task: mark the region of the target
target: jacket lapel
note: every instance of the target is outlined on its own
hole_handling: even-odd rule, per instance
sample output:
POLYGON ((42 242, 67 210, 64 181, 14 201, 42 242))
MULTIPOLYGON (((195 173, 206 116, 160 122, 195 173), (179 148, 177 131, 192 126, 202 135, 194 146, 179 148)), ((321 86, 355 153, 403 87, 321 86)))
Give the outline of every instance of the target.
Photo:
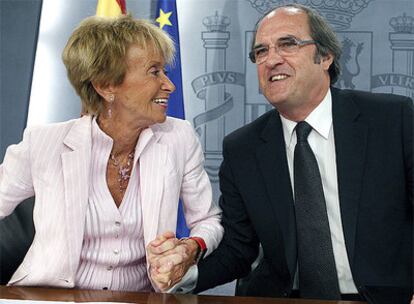
POLYGON ((167 158, 167 147, 158 142, 161 135, 157 130, 155 126, 151 128, 148 128, 141 133, 139 141, 138 152, 140 159, 139 165, 140 173, 141 205, 142 203, 142 217, 144 230, 144 234, 145 246, 156 237, 158 233, 159 221, 161 204, 164 186, 164 177, 167 158))
POLYGON ((88 201, 89 179, 89 174, 91 151, 91 119, 88 115, 75 122, 65 138, 64 143, 68 148, 67 152, 62 153, 62 165, 64 182, 66 217, 66 226, 70 227, 67 231, 68 245, 69 251, 68 256, 70 260, 70 269, 72 273, 76 273, 79 261, 79 256, 81 249, 84 230, 84 222, 88 201))
MULTIPOLYGON (((283 241, 287 263, 292 280, 296 267, 296 235, 292 189, 290 181, 283 130, 280 118, 276 111, 272 111, 272 114, 269 119, 268 123, 263 130, 261 134, 262 144, 258 146, 256 154, 257 160, 270 200, 270 209, 272 210, 283 235, 283 241)), ((280 247, 275 249, 279 251, 280 247)))
POLYGON ((361 190, 366 153, 368 128, 361 118, 359 110, 357 106, 352 98, 351 94, 345 96, 345 92, 332 88, 332 105, 336 155, 339 199, 345 242, 351 267, 353 263, 355 240, 359 202, 359 198, 361 190))

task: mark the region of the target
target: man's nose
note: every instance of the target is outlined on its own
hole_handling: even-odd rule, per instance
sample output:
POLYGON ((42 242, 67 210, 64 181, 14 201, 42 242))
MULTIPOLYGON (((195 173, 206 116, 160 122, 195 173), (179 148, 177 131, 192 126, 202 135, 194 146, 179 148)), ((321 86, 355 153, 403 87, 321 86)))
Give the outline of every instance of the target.
POLYGON ((265 61, 265 64, 271 66, 273 66, 280 63, 284 61, 284 60, 283 56, 280 55, 276 46, 269 46, 268 55, 265 61))

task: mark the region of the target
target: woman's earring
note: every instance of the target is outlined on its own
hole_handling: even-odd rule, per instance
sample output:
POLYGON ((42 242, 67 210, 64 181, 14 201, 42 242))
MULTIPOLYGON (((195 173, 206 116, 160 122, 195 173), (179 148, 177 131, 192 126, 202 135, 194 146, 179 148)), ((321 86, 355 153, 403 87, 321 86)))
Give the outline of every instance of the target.
POLYGON ((115 96, 112 94, 110 94, 108 98, 109 106, 107 113, 108 114, 108 118, 111 118, 112 116, 112 105, 115 99, 115 96))

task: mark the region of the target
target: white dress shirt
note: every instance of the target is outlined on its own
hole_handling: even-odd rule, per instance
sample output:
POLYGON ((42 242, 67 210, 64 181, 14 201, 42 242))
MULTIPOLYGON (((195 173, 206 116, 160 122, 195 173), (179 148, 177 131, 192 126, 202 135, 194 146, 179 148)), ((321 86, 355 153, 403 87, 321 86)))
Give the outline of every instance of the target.
POLYGON ((129 291, 151 291, 152 287, 147 273, 146 255, 143 231, 140 188, 140 183, 138 154, 136 153, 129 183, 120 206, 117 207, 109 190, 106 180, 106 175, 109 157, 114 141, 100 129, 94 117, 92 124, 92 154, 90 173, 90 181, 89 201, 86 213, 85 227, 79 266, 76 275, 75 283, 77 288, 88 289, 103 289, 129 291))
MULTIPOLYGON (((338 277, 339 286, 341 293, 358 293, 353 280, 345 244, 339 201, 335 146, 332 116, 332 103, 330 89, 327 94, 320 104, 311 112, 305 120, 313 128, 308 137, 308 141, 317 160, 321 176, 331 234, 332 245, 338 277)), ((294 151, 297 139, 295 129, 297 123, 289 120, 280 115, 282 123, 287 155, 289 171, 292 188, 294 187, 293 172, 294 151)), ((298 276, 296 272, 295 279, 294 289, 298 289, 298 276)))

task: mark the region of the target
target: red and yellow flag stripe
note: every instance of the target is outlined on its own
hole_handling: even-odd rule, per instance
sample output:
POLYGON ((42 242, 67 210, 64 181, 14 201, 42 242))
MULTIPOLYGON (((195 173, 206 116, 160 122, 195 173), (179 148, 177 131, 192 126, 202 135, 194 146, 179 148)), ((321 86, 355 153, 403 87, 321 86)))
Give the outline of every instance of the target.
POLYGON ((96 12, 96 16, 105 17, 116 17, 122 14, 126 14, 126 5, 125 0, 98 0, 97 8, 96 12))

